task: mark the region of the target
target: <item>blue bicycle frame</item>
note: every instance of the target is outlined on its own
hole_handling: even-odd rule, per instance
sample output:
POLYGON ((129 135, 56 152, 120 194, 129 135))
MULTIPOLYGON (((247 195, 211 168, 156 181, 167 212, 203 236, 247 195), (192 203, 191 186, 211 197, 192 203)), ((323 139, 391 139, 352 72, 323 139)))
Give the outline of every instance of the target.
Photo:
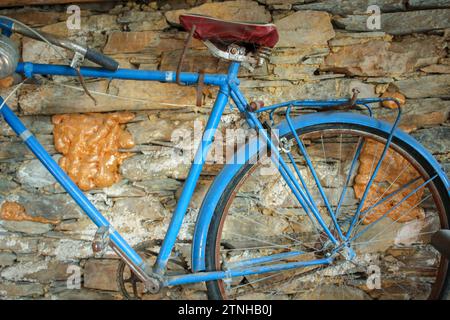
MULTIPOLYGON (((111 246, 130 266, 138 276, 153 273, 158 274, 162 279, 163 285, 169 286, 202 281, 215 280, 239 276, 284 270, 318 264, 324 264, 332 262, 330 258, 304 262, 284 263, 253 267, 259 263, 279 260, 281 257, 276 256, 264 258, 264 261, 247 261, 226 271, 204 272, 168 277, 164 275, 165 270, 198 180, 200 175, 222 115, 231 97, 238 110, 246 115, 250 126, 265 130, 255 114, 247 111, 247 104, 238 87, 240 82, 237 77, 240 64, 232 61, 227 75, 219 74, 207 74, 204 78, 205 85, 219 86, 219 92, 214 104, 198 149, 188 175, 155 264, 154 266, 147 266, 143 260, 87 198, 84 194, 51 157, 21 121, 1 99, 3 106, 0 111, 5 120, 33 153, 68 193, 93 222, 99 227, 109 228, 111 246)), ((84 67, 79 70, 84 77, 91 77, 113 79, 122 79, 173 83, 177 80, 174 71, 155 71, 124 69, 110 71, 100 68, 84 67)), ((68 66, 60 65, 37 64, 27 62, 18 64, 16 72, 31 78, 34 74, 49 75, 77 76, 76 70, 68 66)), ((199 73, 180 73, 180 80, 184 85, 197 84, 199 77, 199 73)), ((319 214, 317 217, 328 234, 333 236, 319 214)), ((266 140, 275 149, 270 137, 265 136, 266 140)), ((197 256, 195 260, 204 258, 197 256)), ((300 251, 293 254, 300 255, 300 251)))
MULTIPOLYGON (((139 278, 144 279, 150 275, 158 277, 164 287, 196 282, 224 279, 239 276, 279 271, 314 265, 330 264, 333 260, 332 256, 326 258, 307 261, 266 264, 285 258, 303 254, 299 251, 290 252, 235 262, 223 271, 205 271, 205 235, 210 219, 210 214, 200 214, 195 231, 193 245, 193 273, 174 276, 165 276, 165 270, 204 164, 225 107, 232 100, 238 109, 246 118, 249 125, 261 132, 264 143, 272 149, 271 159, 275 161, 282 176, 305 211, 318 222, 333 244, 337 247, 346 243, 350 233, 344 235, 336 224, 339 235, 333 234, 323 219, 308 190, 300 185, 292 171, 282 158, 275 143, 267 133, 258 117, 259 112, 271 112, 282 107, 288 107, 287 121, 283 130, 293 130, 293 121, 289 116, 290 108, 298 106, 309 107, 321 107, 338 105, 349 100, 341 99, 324 101, 298 100, 263 108, 255 112, 248 111, 248 103, 239 88, 239 81, 237 77, 240 66, 238 62, 231 62, 227 74, 205 74, 204 84, 219 87, 219 92, 214 104, 193 163, 191 167, 154 266, 149 266, 112 226, 87 198, 84 194, 51 157, 37 140, 0 97, 0 113, 15 132, 94 223, 98 227, 109 228, 111 248, 125 261, 139 278)), ((112 72, 102 68, 82 67, 79 72, 85 77, 167 82, 172 83, 176 82, 176 73, 172 71, 157 71, 121 69, 112 72)), ((46 75, 77 76, 77 72, 69 66, 59 65, 37 64, 27 62, 19 63, 16 71, 28 77, 38 74, 46 75)), ((187 85, 196 84, 199 79, 199 73, 180 73, 181 84, 187 85)), ((387 149, 396 129, 400 115, 400 111, 397 120, 389 130, 390 134, 385 148, 387 149)), ((361 105, 387 100, 388 99, 361 99, 356 102, 361 105)), ((219 180, 211 189, 223 186, 227 179, 219 180)), ((330 215, 335 223, 338 209, 334 213, 328 205, 330 215)), ((205 202, 208 207, 206 211, 211 212, 215 201, 205 202)), ((239 165, 231 165, 227 170, 231 172, 238 169, 239 165)), ((322 186, 318 183, 319 191, 323 194, 322 186)), ((441 177, 448 184, 444 173, 441 177)), ((360 216, 359 207, 355 219, 360 216)), ((295 132, 294 138, 299 139, 295 132)))

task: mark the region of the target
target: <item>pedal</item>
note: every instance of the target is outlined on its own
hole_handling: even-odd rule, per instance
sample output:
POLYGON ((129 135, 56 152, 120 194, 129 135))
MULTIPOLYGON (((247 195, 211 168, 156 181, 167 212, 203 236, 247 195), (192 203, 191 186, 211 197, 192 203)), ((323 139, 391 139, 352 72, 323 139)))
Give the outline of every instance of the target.
POLYGON ((101 227, 97 229, 97 231, 94 236, 94 238, 92 244, 92 249, 96 258, 100 258, 105 254, 106 250, 108 247, 110 239, 110 235, 109 228, 108 226, 101 226, 101 227))

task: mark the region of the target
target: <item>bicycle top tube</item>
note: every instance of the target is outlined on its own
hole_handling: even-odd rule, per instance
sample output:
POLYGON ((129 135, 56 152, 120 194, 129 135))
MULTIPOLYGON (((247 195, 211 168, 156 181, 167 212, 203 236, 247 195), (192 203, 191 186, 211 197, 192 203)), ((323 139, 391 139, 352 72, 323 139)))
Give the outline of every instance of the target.
MULTIPOLYGON (((140 81, 156 81, 170 83, 176 83, 176 71, 170 71, 148 70, 126 69, 119 68, 115 71, 111 71, 100 67, 81 67, 80 72, 84 77, 88 77, 114 79, 135 80, 140 81)), ((27 62, 20 62, 15 71, 29 77, 36 74, 47 75, 74 76, 78 75, 75 69, 67 65, 42 64, 27 62)), ((222 86, 227 84, 228 79, 233 79, 238 85, 237 72, 230 71, 228 74, 205 74, 204 81, 205 85, 222 86)), ((196 84, 199 79, 199 73, 181 72, 180 77, 182 84, 187 85, 196 84)))

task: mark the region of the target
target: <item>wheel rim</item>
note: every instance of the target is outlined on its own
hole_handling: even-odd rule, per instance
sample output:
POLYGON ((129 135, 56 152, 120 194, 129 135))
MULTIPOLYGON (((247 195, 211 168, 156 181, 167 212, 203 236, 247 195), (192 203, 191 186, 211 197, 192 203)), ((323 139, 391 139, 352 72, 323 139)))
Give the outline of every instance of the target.
MULTIPOLYGON (((230 209, 233 211, 232 205, 241 188, 245 188, 245 184, 259 166, 255 165, 250 168, 243 176, 240 181, 235 187, 232 193, 224 207, 224 211, 218 227, 217 237, 215 243, 215 266, 220 266, 222 261, 222 256, 225 250, 221 249, 221 245, 225 244, 222 238, 225 223, 229 215, 230 209)), ((379 136, 358 130, 348 129, 325 129, 327 130, 313 131, 309 132, 302 135, 302 140, 319 132, 326 133, 329 137, 334 137, 346 135, 353 135, 357 134, 369 142, 374 140, 374 143, 383 143, 385 140, 379 136)), ((425 288, 429 294, 427 298, 438 298, 440 292, 444 283, 447 270, 447 262, 439 256, 438 261, 432 265, 437 271, 433 273, 434 283, 430 288, 425 288)), ((434 183, 429 183, 426 187, 430 194, 426 195, 432 198, 435 205, 436 213, 438 217, 438 223, 434 222, 432 227, 447 227, 447 218, 445 212, 444 206, 434 183)), ((423 179, 427 177, 425 169, 404 150, 397 145, 392 145, 391 148, 399 155, 408 162, 411 166, 420 176, 423 179)), ((381 287, 380 289, 375 289, 370 293, 363 297, 376 298, 396 298, 392 295, 384 294, 381 293, 373 294, 379 291, 386 292, 385 288, 381 287)), ((218 288, 223 298, 235 298, 226 287, 224 281, 217 281, 218 288)), ((255 286, 253 281, 260 282, 267 282, 264 277, 260 278, 248 279, 243 277, 243 282, 239 282, 236 286, 255 286)), ((422 296, 412 295, 410 292, 413 288, 405 291, 404 295, 397 295, 397 298, 425 298, 422 296)), ((424 242, 424 248, 419 250, 421 254, 433 249, 429 249, 429 242, 424 242)), ((388 283, 390 274, 381 268, 381 274, 384 274, 384 282, 388 283)), ((336 282, 330 284, 329 292, 339 291, 332 287, 336 282)), ((325 267, 318 271, 312 271, 317 273, 321 272, 325 274, 325 270, 331 267, 325 267)), ((307 296, 309 292, 305 292, 305 298, 315 298, 314 294, 307 296)), ((393 221, 397 224, 400 222, 398 217, 393 220, 389 218, 389 220, 393 221)), ((275 279, 278 275, 266 274, 267 277, 271 277, 275 279)), ((350 281, 343 276, 340 276, 340 281, 350 281)), ((349 295, 342 294, 342 297, 336 296, 336 299, 348 297, 349 295)), ((383 267, 392 267, 392 265, 387 264, 383 261, 383 267)), ((434 256, 439 255, 435 252, 431 252, 430 259, 434 256)), ((395 247, 391 249, 391 254, 395 253, 394 249, 400 249, 395 247)), ((370 277, 369 271, 371 270, 366 270, 366 277, 370 277)), ((324 274, 321 279, 315 279, 323 283, 324 274)), ((317 294, 317 298, 323 298, 324 295, 317 294)), ((250 296, 250 298, 263 298, 260 296, 250 296)), ((420 281, 419 284, 423 282, 427 285, 428 281, 420 281)), ((397 258, 401 257, 401 250, 397 250, 400 254, 397 258)), ((281 282, 288 280, 289 279, 282 278, 281 282)), ((414 278, 411 276, 406 278, 410 280, 414 278)), ((373 270, 378 265, 375 263, 373 270)), ((392 283, 395 285, 400 285, 397 283, 392 283)), ((405 274, 408 272, 405 268, 405 274)), ((301 273, 302 277, 306 276, 301 273)), ((405 224, 409 222, 401 222, 405 224)), ((418 232, 417 236, 421 236, 418 232)), ((238 291, 239 287, 234 291, 238 291)), ((295 298, 299 298, 298 294, 295 298)), ((387 257, 383 256, 384 260, 387 257)), ((353 298, 350 293, 350 297, 353 298)), ((416 220, 419 221, 418 217, 416 220)))

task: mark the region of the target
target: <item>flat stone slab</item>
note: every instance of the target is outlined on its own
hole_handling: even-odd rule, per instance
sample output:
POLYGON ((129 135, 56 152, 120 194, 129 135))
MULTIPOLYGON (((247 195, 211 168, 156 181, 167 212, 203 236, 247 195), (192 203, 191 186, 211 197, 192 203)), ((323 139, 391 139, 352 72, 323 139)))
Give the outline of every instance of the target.
MULTIPOLYGON (((395 35, 403 35, 413 33, 424 32, 441 29, 445 29, 450 27, 450 9, 434 9, 432 10, 424 10, 401 12, 386 13, 381 15, 381 30, 374 30, 377 31, 381 31, 395 35)), ((350 31, 372 31, 367 28, 367 15, 351 15, 344 17, 335 17, 334 20, 338 27, 350 31)))
POLYGON ((295 10, 317 10, 326 11, 335 15, 363 14, 365 13, 369 5, 376 3, 376 5, 380 7, 381 12, 388 12, 404 10, 405 9, 405 5, 403 0, 379 0, 375 1, 369 0, 353 0, 349 1, 343 0, 327 0, 323 1, 306 4, 302 4, 294 5, 293 8, 295 10))
POLYGON ((51 230, 54 227, 50 224, 42 223, 31 221, 8 221, 4 220, 0 222, 3 227, 9 231, 14 232, 19 232, 29 234, 43 234, 51 230))

